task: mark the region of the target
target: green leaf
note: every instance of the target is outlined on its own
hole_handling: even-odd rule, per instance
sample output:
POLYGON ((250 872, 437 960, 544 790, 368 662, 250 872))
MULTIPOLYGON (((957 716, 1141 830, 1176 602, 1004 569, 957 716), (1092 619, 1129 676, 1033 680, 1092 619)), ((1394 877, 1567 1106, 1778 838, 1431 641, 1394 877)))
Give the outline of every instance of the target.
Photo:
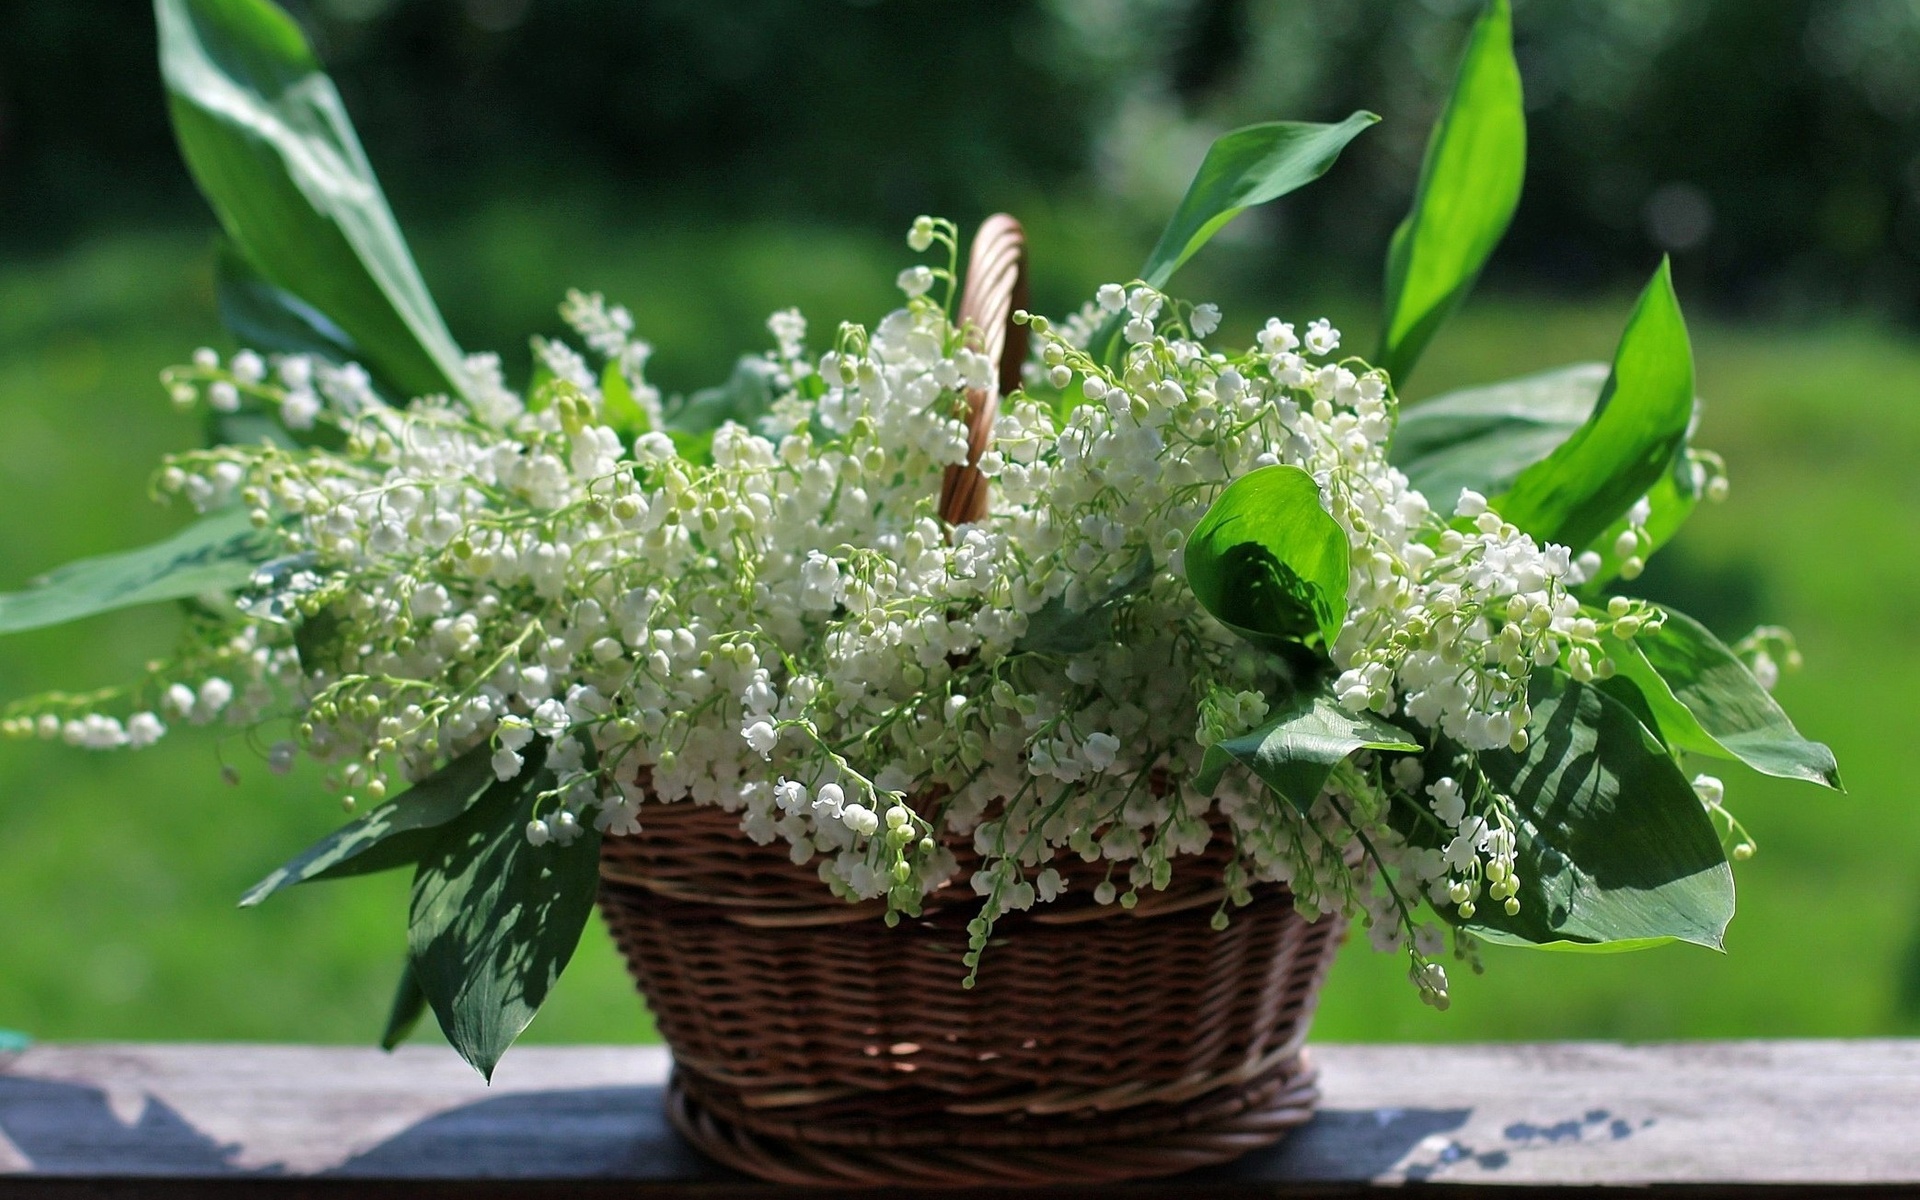
POLYGON ((1629 510, 1667 471, 1682 447, 1694 413, 1694 370, 1688 334, 1671 283, 1669 262, 1664 260, 1637 302, 1617 350, 1610 375, 1588 420, 1548 457, 1523 471, 1510 490, 1492 504, 1508 520, 1540 541, 1584 548, 1629 510))
POLYGON ((668 433, 678 457, 686 462, 699 465, 709 465, 712 460, 712 447, 715 431, 709 430, 693 433, 669 429, 668 433))
POLYGON ((1080 612, 1069 609, 1064 596, 1056 596, 1028 617, 1027 631, 1014 646, 1015 653, 1028 652, 1067 655, 1083 653, 1112 640, 1112 619, 1120 602, 1144 589, 1153 578, 1153 557, 1143 548, 1132 561, 1111 579, 1101 595, 1080 612))
MULTIPOLYGON (((1692 514, 1703 494, 1692 455, 1683 445, 1665 472, 1648 492, 1649 514, 1637 553, 1644 561, 1670 541, 1692 514)), ((1629 521, 1623 516, 1600 534, 1589 547, 1601 556, 1601 565, 1580 589, 1586 594, 1599 595, 1606 584, 1618 577, 1625 559, 1615 551, 1615 543, 1629 527, 1629 521)))
POLYGON ((684 437, 693 446, 702 435, 709 435, 705 443, 710 446, 710 434, 730 420, 758 433, 761 420, 770 410, 775 399, 774 379, 780 368, 762 356, 743 356, 737 362, 727 382, 694 392, 664 417, 664 427, 679 445, 684 437))
POLYGON ((1805 739, 1771 695, 1732 650, 1692 618, 1669 609, 1660 629, 1641 633, 1630 643, 1614 640, 1608 649, 1619 673, 1639 690, 1669 746, 1713 757, 1740 761, 1763 773, 1780 778, 1800 779, 1843 791, 1835 758, 1828 746, 1805 739))
POLYGON ((290 450, 299 446, 287 429, 266 412, 256 407, 247 406, 230 413, 207 411, 205 424, 208 446, 245 446, 267 444, 290 450))
POLYGON ((437 842, 441 829, 467 811, 493 782, 489 748, 482 743, 399 796, 317 842, 248 890, 240 901, 241 907, 253 907, 280 890, 312 880, 348 877, 413 864, 437 842))
POLYGON ((391 1006, 389 1015, 379 1043, 383 1050, 392 1051, 409 1038, 427 1008, 427 998, 417 982, 410 963, 404 964, 391 1006))
POLYGON ((463 387, 462 357, 427 291, 331 80, 322 72, 298 26, 269 0, 155 0, 162 70, 176 134, 188 167, 235 245, 264 279, 322 314, 349 338, 368 367, 408 395, 451 392, 463 387))
MULTIPOLYGON (((1451 512, 1463 488, 1493 497, 1510 488, 1525 469, 1546 458, 1588 420, 1598 400, 1611 368, 1604 364, 1586 362, 1495 384, 1453 391, 1403 409, 1390 448, 1390 459, 1441 513, 1451 512)), ((1683 446, 1647 494, 1651 510, 1641 555, 1646 558, 1672 538, 1697 505, 1702 493, 1693 459, 1683 446)), ((1629 527, 1624 515, 1589 544, 1601 556, 1602 566, 1582 587, 1593 594, 1618 574, 1623 559, 1613 551, 1614 542, 1629 527)))
POLYGON ((1451 513, 1463 488, 1494 497, 1509 488, 1526 468, 1546 458, 1590 417, 1611 369, 1604 363, 1581 363, 1489 385, 1448 392, 1402 409, 1390 449, 1390 459, 1441 513, 1451 513))
POLYGON ((531 846, 525 835, 539 789, 553 787, 552 775, 534 772, 530 767, 511 785, 490 789, 484 799, 451 825, 419 866, 413 886, 409 934, 412 970, 452 1045, 488 1079, 502 1054, 532 1020, 575 949, 597 894, 600 835, 589 828, 570 845, 531 846))
POLYGON ((1317 630, 1328 644, 1336 639, 1346 616, 1350 549, 1345 531, 1322 506, 1319 487, 1308 473, 1295 466, 1273 465, 1255 470, 1228 485, 1196 526, 1185 549, 1185 571, 1196 598, 1218 619, 1239 632, 1268 644, 1274 641, 1296 641, 1317 630))
POLYGON ((1485 940, 1501 944, 1519 946, 1536 950, 1583 955, 1608 955, 1632 953, 1674 944, 1677 939, 1670 937, 1623 939, 1597 943, 1558 941, 1539 943, 1527 941, 1507 934, 1482 929, 1475 931, 1485 940))
POLYGON ((535 357, 526 392, 526 407, 529 412, 542 412, 552 405, 557 395, 556 385, 562 382, 545 363, 540 351, 541 339, 536 338, 532 340, 535 357))
MULTIPOLYGON (((338 366, 357 357, 350 338, 322 314, 289 293, 269 283, 223 238, 216 258, 215 283, 220 319, 241 345, 264 352, 308 355, 338 366)), ((336 425, 321 422, 306 430, 288 429, 268 406, 243 395, 241 410, 229 413, 207 411, 208 439, 210 445, 272 444, 288 448, 314 446, 335 450, 344 445, 345 435, 336 425)))
POLYGON ((1401 729, 1370 713, 1350 713, 1327 693, 1297 696, 1290 705, 1257 729, 1208 747, 1195 786, 1204 794, 1212 793, 1226 767, 1237 761, 1304 814, 1312 807, 1335 767, 1360 749, 1414 752, 1421 749, 1401 729))
POLYGON ((1382 343, 1377 362, 1400 388, 1437 330, 1465 298, 1510 223, 1519 202, 1525 172, 1526 134, 1521 78, 1513 55, 1511 16, 1507 0, 1491 0, 1473 28, 1446 106, 1430 135, 1411 210, 1392 236, 1387 259, 1382 343))
MULTIPOLYGON (((1141 280, 1162 290, 1177 270, 1226 225, 1246 209, 1277 199, 1319 178, 1330 168, 1350 141, 1381 118, 1362 109, 1338 124, 1271 122, 1235 129, 1215 140, 1140 273, 1141 280)), ((1088 343, 1097 355, 1111 362, 1118 349, 1124 314, 1115 314, 1104 321, 1088 343)))
POLYGON ((321 312, 289 292, 268 282, 229 241, 223 239, 216 258, 215 276, 216 296, 221 321, 241 345, 263 352, 310 355, 337 365, 355 360, 357 352, 349 336, 321 312))
POLYGON ((168 539, 139 549, 76 561, 57 568, 18 592, 0 595, 0 634, 50 626, 133 606, 233 590, 246 584, 267 554, 267 538, 251 526, 246 508, 237 506, 207 515, 168 539))
POLYGON ((1529 695, 1534 714, 1526 752, 1481 752, 1477 761, 1491 783, 1515 801, 1521 912, 1510 918, 1489 898, 1464 926, 1489 940, 1520 944, 1609 944, 1679 940, 1719 949, 1734 908, 1732 873, 1714 829, 1698 797, 1665 748, 1627 708, 1597 688, 1545 671, 1536 673, 1529 695))
POLYGON ((1211 145, 1199 169, 1142 270, 1141 278, 1156 289, 1163 288, 1175 272, 1223 227, 1248 208, 1277 199, 1319 178, 1329 169, 1352 138, 1381 119, 1371 112, 1357 111, 1337 125, 1279 121, 1253 125, 1225 133, 1211 145))
POLYGON ((609 362, 603 371, 601 382, 603 421, 630 444, 634 438, 651 431, 651 422, 634 397, 631 387, 617 362, 609 362))

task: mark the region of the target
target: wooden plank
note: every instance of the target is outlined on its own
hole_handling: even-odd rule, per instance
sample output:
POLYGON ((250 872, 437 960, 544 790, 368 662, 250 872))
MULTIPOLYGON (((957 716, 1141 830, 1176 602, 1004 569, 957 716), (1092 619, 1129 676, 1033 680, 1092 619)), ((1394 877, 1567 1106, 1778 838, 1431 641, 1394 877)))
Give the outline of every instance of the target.
POLYGON ((1242 1168, 1254 1174, 1297 1180, 1623 1186, 1725 1184, 1920 1185, 1920 1040, 1698 1042, 1631 1047, 1589 1043, 1447 1046, 1327 1046, 1319 1050, 1326 1094, 1320 1119, 1303 1136, 1242 1168))
MULTIPOLYGON (((491 1089, 443 1047, 407 1047, 394 1054, 341 1046, 43 1045, 0 1061, 0 1195, 387 1195, 374 1181, 412 1181, 405 1194, 576 1195, 603 1189, 631 1197, 765 1195, 777 1193, 706 1164, 675 1137, 659 1110, 669 1059, 660 1047, 521 1047, 506 1057, 491 1089)), ((1683 1043, 1633 1047, 1605 1044, 1315 1047, 1326 1091, 1320 1117, 1279 1148, 1173 1184, 1101 1191, 1103 1195, 1226 1195, 1349 1194, 1410 1183, 1449 1183, 1463 1196, 1490 1184, 1510 1196, 1545 1187, 1728 1189, 1804 1186, 1920 1189, 1920 1040, 1683 1043)))

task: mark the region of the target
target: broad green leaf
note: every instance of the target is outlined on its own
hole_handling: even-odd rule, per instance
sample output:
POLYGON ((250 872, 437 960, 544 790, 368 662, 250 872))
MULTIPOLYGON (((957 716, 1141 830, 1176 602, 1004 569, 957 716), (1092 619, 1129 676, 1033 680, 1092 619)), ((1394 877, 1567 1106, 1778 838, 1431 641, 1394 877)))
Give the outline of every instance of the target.
POLYGON ((711 433, 729 420, 756 431, 762 417, 768 413, 775 398, 773 378, 778 372, 777 366, 764 357, 750 355, 739 358, 728 379, 722 384, 694 392, 663 418, 669 432, 690 434, 711 433))
POLYGON ((710 464, 712 460, 712 445, 716 430, 707 430, 696 433, 670 429, 666 430, 674 445, 677 456, 688 463, 703 465, 710 464))
POLYGON ((560 382, 539 353, 540 339, 533 339, 535 357, 526 392, 526 409, 531 412, 541 412, 552 404, 556 396, 555 385, 560 382))
POLYGON ((1784 711, 1728 646, 1693 619, 1670 609, 1659 630, 1641 633, 1630 643, 1614 642, 1608 649, 1621 677, 1631 680, 1646 701, 1668 743, 1678 749, 1744 763, 1765 774, 1781 778, 1801 779, 1842 791, 1836 760, 1828 746, 1803 738, 1784 711))
POLYGON ((241 345, 263 352, 311 355, 336 365, 352 361, 357 353, 350 337, 328 317, 293 294, 267 281, 230 242, 223 241, 216 259, 215 275, 216 297, 221 321, 241 345))
POLYGON ((1694 370, 1688 334, 1671 283, 1669 262, 1663 261, 1632 311, 1615 356, 1612 370, 1589 419, 1550 455, 1522 472, 1510 490, 1492 503, 1503 517, 1537 539, 1578 549, 1589 545, 1657 483, 1683 445, 1694 412, 1694 370))
MULTIPOLYGON (((1381 119, 1373 113, 1358 110, 1338 124, 1275 122, 1252 125, 1228 132, 1215 140, 1140 273, 1140 278, 1158 290, 1223 227, 1248 208, 1280 198, 1321 177, 1355 136, 1381 119)), ((1122 320, 1118 314, 1105 320, 1088 344, 1109 361, 1118 347, 1122 320)))
POLYGON ((1226 133, 1214 142, 1142 270, 1141 278, 1154 288, 1163 288, 1175 272, 1223 227, 1248 208, 1277 199, 1319 178, 1329 169, 1352 138, 1381 119, 1371 112, 1357 111, 1338 124, 1275 122, 1252 125, 1226 133))
POLYGON ((484 744, 467 752, 396 798, 320 840, 248 890, 240 901, 241 907, 253 907, 280 890, 308 881, 366 874, 416 863, 438 839, 442 828, 466 812, 493 783, 488 747, 484 744))
POLYGON ((500 1057, 534 1017, 573 952, 592 909, 598 885, 599 835, 589 828, 570 845, 531 846, 525 834, 539 789, 553 787, 552 775, 526 770, 512 786, 490 789, 482 801, 449 826, 438 844, 420 863, 413 886, 409 934, 412 971, 452 1045, 489 1080, 500 1057))
POLYGON ((0 634, 55 625, 93 615, 150 603, 231 591, 246 584, 268 551, 267 537, 252 528, 246 508, 238 507, 211 513, 164 541, 131 551, 75 561, 59 567, 21 591, 0 596, 0 634))
POLYGON ((427 999, 416 980, 410 962, 404 965, 391 1006, 389 1015, 379 1043, 382 1049, 392 1052, 410 1036, 427 1009, 427 999))
POLYGON ((1491 940, 1523 944, 1605 944, 1677 940, 1718 948, 1734 909, 1732 873, 1705 809, 1666 749, 1627 708, 1597 688, 1545 671, 1536 673, 1529 697, 1534 713, 1526 752, 1481 752, 1477 761, 1491 783, 1515 801, 1521 912, 1511 918, 1492 900, 1484 897, 1466 928, 1491 940))
POLYGON ((1203 793, 1212 793, 1227 766, 1239 762, 1304 814, 1312 807, 1336 766, 1360 749, 1414 752, 1421 749, 1401 729, 1370 713, 1351 713, 1326 693, 1297 696, 1289 706, 1255 730, 1208 747, 1195 786, 1203 793))
MULTIPOLYGON (((1648 492, 1649 515, 1637 553, 1644 560, 1664 546, 1681 528, 1697 506, 1702 495, 1702 488, 1692 456, 1684 445, 1661 477, 1648 492)), ((1601 533, 1589 547, 1601 556, 1601 566, 1581 588, 1584 593, 1596 595, 1620 573, 1624 558, 1615 551, 1615 543, 1630 525, 1623 516, 1601 533)))
POLYGON ((1112 640, 1111 624, 1115 609, 1122 600, 1144 589, 1152 581, 1153 559, 1151 553, 1143 549, 1124 569, 1113 577, 1099 597, 1079 612, 1069 609, 1063 596, 1055 597, 1028 617, 1027 630, 1014 647, 1014 651, 1069 655, 1083 653, 1112 640))
MULTIPOLYGON (((355 358, 351 340, 326 317, 291 294, 267 282, 224 238, 215 263, 216 296, 222 322, 241 345, 258 351, 308 355, 338 366, 355 358)), ((243 398, 243 408, 230 414, 208 410, 208 442, 213 445, 272 444, 288 448, 317 446, 334 450, 345 444, 345 434, 334 424, 318 423, 308 430, 289 430, 268 407, 243 398)))
POLYGON ((175 129, 186 163, 234 244, 264 279, 324 316, 349 338, 370 370, 411 396, 463 389, 462 356, 425 287, 331 79, 322 72, 298 26, 270 0, 155 0, 162 70, 175 129))
POLYGON ((601 380, 602 404, 602 415, 604 422, 630 444, 637 436, 651 431, 651 422, 633 395, 630 385, 617 362, 609 362, 604 369, 601 380))
POLYGON ((1526 134, 1521 78, 1513 54, 1511 14, 1506 0, 1491 0, 1472 30, 1449 99, 1429 138, 1411 210, 1392 236, 1387 259, 1382 343, 1377 362, 1400 388, 1434 334, 1465 298, 1509 225, 1519 201, 1525 172, 1526 134))
POLYGON ((1218 619, 1241 633, 1262 641, 1297 641, 1317 630, 1328 644, 1337 638, 1347 611, 1349 548, 1346 532, 1322 506, 1319 487, 1310 475, 1296 466, 1274 465, 1255 470, 1228 485, 1196 526, 1185 548, 1185 571, 1196 598, 1218 619))
POLYGON ((1604 363, 1582 363, 1493 384, 1446 393, 1402 409, 1390 449, 1390 459, 1441 513, 1451 513, 1463 488, 1494 497, 1509 488, 1526 468, 1546 458, 1590 417, 1611 369, 1604 363))

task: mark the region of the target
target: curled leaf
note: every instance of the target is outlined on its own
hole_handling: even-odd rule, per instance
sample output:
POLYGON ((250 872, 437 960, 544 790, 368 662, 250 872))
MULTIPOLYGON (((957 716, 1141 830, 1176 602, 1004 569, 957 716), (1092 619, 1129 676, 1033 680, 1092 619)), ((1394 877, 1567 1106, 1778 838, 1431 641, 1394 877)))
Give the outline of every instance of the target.
POLYGON ((1336 639, 1347 614, 1349 551, 1347 533, 1322 506, 1319 487, 1306 471, 1290 465, 1273 465, 1257 469, 1228 485, 1196 526, 1185 549, 1185 571, 1197 600, 1221 622, 1262 643, 1299 640, 1317 631, 1328 644, 1336 639))
POLYGON ((1491 497, 1508 489, 1527 468, 1547 457, 1590 418, 1611 369, 1603 363, 1581 363, 1492 384, 1449 392, 1407 407, 1401 412, 1390 449, 1390 459, 1441 513, 1452 511, 1463 488, 1491 497))

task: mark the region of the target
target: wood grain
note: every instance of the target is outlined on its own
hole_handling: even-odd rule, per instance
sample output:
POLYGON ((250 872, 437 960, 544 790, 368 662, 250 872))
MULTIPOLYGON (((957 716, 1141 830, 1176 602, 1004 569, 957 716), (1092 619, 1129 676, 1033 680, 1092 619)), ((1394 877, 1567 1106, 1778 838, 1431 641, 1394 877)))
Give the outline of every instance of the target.
MULTIPOLYGON (((0 1059, 0 1196, 571 1196, 772 1196, 781 1192, 705 1164, 669 1130, 659 1108, 670 1061, 661 1047, 521 1047, 507 1057, 490 1089, 444 1047, 408 1047, 392 1055, 356 1048, 281 1045, 43 1045, 0 1059)), ((1677 1189, 1703 1195, 1839 1189, 1854 1195, 1920 1190, 1920 1040, 1683 1043, 1635 1047, 1586 1043, 1454 1046, 1316 1046, 1325 1093, 1320 1117, 1281 1146, 1227 1167, 1162 1183, 1099 1190, 1099 1195, 1346 1195, 1412 1183, 1450 1184, 1448 1193, 1518 1197, 1540 1189, 1677 1189)))

